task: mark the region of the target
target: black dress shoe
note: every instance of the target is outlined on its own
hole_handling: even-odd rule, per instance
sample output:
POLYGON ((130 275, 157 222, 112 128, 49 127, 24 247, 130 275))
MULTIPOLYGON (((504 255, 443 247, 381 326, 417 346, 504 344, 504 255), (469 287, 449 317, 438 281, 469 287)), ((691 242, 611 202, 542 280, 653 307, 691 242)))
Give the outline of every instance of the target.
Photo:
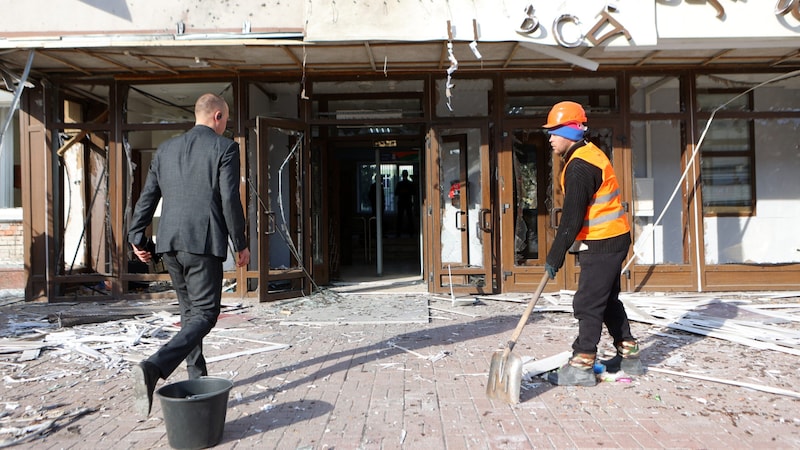
POLYGON ((134 377, 134 404, 137 413, 144 416, 149 416, 152 407, 153 395, 157 381, 160 377, 159 369, 152 363, 146 361, 142 361, 135 365, 132 370, 134 377))

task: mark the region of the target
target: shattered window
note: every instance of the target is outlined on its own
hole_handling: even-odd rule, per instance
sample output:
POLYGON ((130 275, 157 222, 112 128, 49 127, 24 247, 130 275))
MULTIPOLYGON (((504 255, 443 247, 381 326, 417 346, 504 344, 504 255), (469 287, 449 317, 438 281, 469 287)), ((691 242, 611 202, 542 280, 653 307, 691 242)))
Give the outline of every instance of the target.
POLYGON ((64 84, 57 87, 60 101, 59 119, 61 123, 82 123, 105 124, 109 123, 109 86, 102 84, 64 84))
POLYGON ((514 129, 513 134, 513 148, 512 159, 514 175, 514 221, 515 265, 531 265, 537 263, 540 257, 540 237, 544 234, 543 224, 547 219, 546 196, 544 187, 540 190, 540 186, 546 186, 549 169, 548 162, 550 155, 550 151, 546 136, 539 128, 533 129, 514 129))
POLYGON ((783 78, 784 74, 778 73, 740 73, 736 74, 710 74, 697 77, 698 101, 701 111, 711 111, 733 96, 729 95, 713 98, 707 94, 724 91, 740 93, 748 89, 756 87, 750 94, 752 98, 746 106, 740 99, 724 108, 728 110, 743 110, 761 112, 792 111, 800 111, 800 78, 797 74, 783 78))
MULTIPOLYGON (((111 254, 114 243, 110 225, 109 170, 108 147, 109 137, 107 132, 87 132, 73 133, 68 130, 60 130, 57 134, 59 141, 58 153, 61 159, 61 167, 59 173, 63 195, 57 200, 61 205, 59 212, 60 228, 64 234, 60 236, 57 257, 60 275, 89 274, 112 274, 111 254)), ((105 286, 101 284, 100 290, 105 290, 105 286)))
POLYGON ((206 93, 213 93, 222 96, 231 108, 231 116, 235 111, 232 84, 228 82, 210 82, 202 83, 141 84, 129 86, 125 110, 126 123, 137 123, 158 124, 194 122, 194 104, 199 96, 206 93))

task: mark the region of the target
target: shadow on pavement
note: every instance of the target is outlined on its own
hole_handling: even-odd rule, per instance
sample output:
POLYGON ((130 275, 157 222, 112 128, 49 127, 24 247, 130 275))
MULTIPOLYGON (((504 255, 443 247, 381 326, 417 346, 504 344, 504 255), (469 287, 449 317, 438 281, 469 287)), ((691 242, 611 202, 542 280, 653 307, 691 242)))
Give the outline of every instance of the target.
MULTIPOLYGON (((502 349, 503 340, 517 324, 520 316, 510 315, 498 315, 473 321, 425 329, 403 334, 366 346, 348 349, 301 361, 294 364, 266 371, 260 374, 239 380, 236 385, 246 385, 264 381, 291 371, 296 371, 326 362, 337 361, 333 364, 327 365, 322 369, 281 385, 275 389, 289 390, 310 382, 330 376, 338 372, 350 370, 356 367, 410 351, 419 352, 429 347, 442 345, 451 346, 456 342, 463 342, 495 335, 501 335, 496 348, 485 352, 487 376, 492 352, 497 349, 502 349)), ((258 395, 252 395, 239 400, 245 402, 260 400, 258 395)), ((539 318, 530 318, 528 326, 534 321, 539 318)))
POLYGON ((227 421, 221 443, 232 442, 255 435, 259 435, 269 431, 289 426, 295 423, 303 422, 328 413, 333 410, 333 405, 327 402, 318 400, 302 400, 298 401, 291 401, 274 405, 268 408, 263 408, 260 413, 246 415, 231 421, 227 421))

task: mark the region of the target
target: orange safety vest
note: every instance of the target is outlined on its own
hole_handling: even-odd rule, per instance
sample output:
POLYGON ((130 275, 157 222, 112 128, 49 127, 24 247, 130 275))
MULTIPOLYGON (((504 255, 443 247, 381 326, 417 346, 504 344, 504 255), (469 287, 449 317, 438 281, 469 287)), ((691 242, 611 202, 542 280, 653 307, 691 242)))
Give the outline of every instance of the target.
POLYGON ((566 163, 561 175, 561 185, 564 190, 564 175, 567 165, 575 158, 579 158, 601 169, 602 173, 602 184, 594 195, 585 215, 583 226, 575 240, 599 240, 618 236, 630 231, 629 223, 620 199, 619 186, 615 173, 609 160, 603 152, 595 145, 591 143, 587 144, 575 150, 566 163))

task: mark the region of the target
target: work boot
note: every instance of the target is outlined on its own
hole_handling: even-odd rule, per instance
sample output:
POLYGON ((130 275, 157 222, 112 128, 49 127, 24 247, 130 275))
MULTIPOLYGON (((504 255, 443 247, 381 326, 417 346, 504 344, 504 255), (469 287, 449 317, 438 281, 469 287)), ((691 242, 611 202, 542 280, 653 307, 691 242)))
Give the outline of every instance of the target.
POLYGON ((585 353, 577 353, 563 366, 556 371, 548 374, 548 380, 553 384, 561 386, 595 386, 597 382, 593 369, 596 355, 585 353))
POLYGON ((644 374, 644 369, 640 360, 639 355, 640 350, 638 344, 635 340, 629 340, 616 343, 615 344, 617 351, 617 355, 622 358, 620 364, 620 370, 621 370, 630 375, 640 375, 644 374))

